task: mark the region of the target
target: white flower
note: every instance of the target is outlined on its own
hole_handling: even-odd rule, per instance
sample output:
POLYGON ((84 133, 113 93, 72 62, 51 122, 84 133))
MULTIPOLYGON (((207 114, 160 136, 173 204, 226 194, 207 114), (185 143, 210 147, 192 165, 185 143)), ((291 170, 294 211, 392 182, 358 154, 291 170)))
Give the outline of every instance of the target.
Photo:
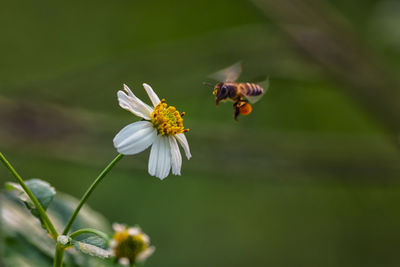
POLYGON ((125 92, 120 90, 117 94, 120 106, 137 116, 143 118, 144 120, 132 123, 123 128, 115 137, 113 141, 115 147, 119 153, 126 155, 131 155, 139 153, 151 146, 148 169, 150 175, 163 179, 167 177, 171 168, 174 175, 181 175, 182 157, 177 143, 179 142, 183 148, 188 159, 190 159, 191 155, 188 143, 184 133, 189 130, 183 128, 183 118, 184 113, 180 113, 172 106, 168 107, 164 99, 160 100, 153 90, 149 85, 144 83, 143 85, 154 107, 152 107, 144 103, 132 93, 128 86, 124 85, 125 92))

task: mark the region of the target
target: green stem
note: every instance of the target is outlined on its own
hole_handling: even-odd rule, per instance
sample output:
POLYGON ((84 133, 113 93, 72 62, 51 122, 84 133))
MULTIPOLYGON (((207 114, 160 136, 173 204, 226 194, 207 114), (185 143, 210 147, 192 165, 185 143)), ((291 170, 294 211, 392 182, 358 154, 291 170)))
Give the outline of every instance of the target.
POLYGON ((54 262, 53 266, 56 267, 62 267, 63 263, 64 250, 66 250, 58 244, 57 243, 55 254, 54 262))
POLYGON ((96 179, 91 185, 85 193, 81 199, 77 207, 74 212, 71 216, 63 232, 63 235, 67 235, 74 221, 80 210, 89 197, 96 187, 102 180, 105 176, 113 167, 123 156, 122 154, 118 154, 109 164, 99 175, 96 179))
POLYGON ((42 206, 38 200, 32 192, 26 185, 21 177, 7 160, 1 152, 0 153, 0 159, 10 172, 16 179, 33 203, 39 213, 40 216, 47 228, 49 232, 54 240, 57 240, 58 234, 55 228, 42 206))
POLYGON ((73 239, 78 236, 82 234, 94 234, 98 236, 107 241, 109 240, 109 237, 104 233, 98 230, 90 228, 84 228, 79 230, 78 230, 70 234, 69 237, 73 239))

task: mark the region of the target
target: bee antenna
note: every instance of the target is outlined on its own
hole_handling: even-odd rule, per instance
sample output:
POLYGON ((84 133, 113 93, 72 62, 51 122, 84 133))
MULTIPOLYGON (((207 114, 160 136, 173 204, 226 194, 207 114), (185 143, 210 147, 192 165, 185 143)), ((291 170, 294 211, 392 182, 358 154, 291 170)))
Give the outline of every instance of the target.
POLYGON ((204 85, 208 86, 213 88, 214 86, 214 85, 208 82, 203 82, 204 85))

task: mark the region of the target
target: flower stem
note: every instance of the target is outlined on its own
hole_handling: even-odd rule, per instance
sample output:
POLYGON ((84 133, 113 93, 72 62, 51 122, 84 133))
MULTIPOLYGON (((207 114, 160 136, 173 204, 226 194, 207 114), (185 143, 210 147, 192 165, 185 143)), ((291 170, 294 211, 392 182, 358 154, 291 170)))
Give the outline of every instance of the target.
POLYGON ((26 185, 21 177, 7 160, 1 152, 0 153, 0 160, 7 168, 10 172, 15 178, 33 203, 39 214, 41 219, 42 219, 53 239, 57 240, 58 234, 54 226, 49 218, 46 213, 44 209, 36 197, 32 192, 26 185))
POLYGON ((67 235, 74 221, 80 210, 89 197, 96 187, 102 180, 105 176, 113 167, 123 156, 122 154, 118 154, 109 164, 99 175, 96 179, 91 185, 85 193, 81 199, 77 207, 74 212, 71 216, 63 232, 63 235, 67 235))
POLYGON ((64 250, 66 250, 58 244, 57 243, 56 248, 54 260, 53 266, 56 267, 62 267, 63 263, 64 250))

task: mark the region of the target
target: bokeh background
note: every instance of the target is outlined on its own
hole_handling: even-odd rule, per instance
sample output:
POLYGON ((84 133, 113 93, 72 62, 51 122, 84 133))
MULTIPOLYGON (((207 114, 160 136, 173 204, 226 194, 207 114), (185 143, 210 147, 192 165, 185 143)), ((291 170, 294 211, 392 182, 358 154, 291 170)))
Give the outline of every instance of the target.
MULTIPOLYGON (((79 197, 102 169, 116 154, 111 141, 120 128, 138 119, 117 105, 116 93, 126 82, 141 99, 148 99, 141 84, 147 82, 170 103, 187 113, 184 123, 191 130, 187 135, 194 157, 189 161, 184 159, 182 177, 171 176, 161 181, 147 174, 148 151, 136 156, 125 157, 108 176, 91 197, 89 204, 113 221, 140 225, 158 249, 145 266, 400 266, 400 228, 400 155, 399 150, 400 104, 399 78, 400 70, 400 2, 392 0, 337 0, 321 1, 303 0, 135 1, 126 1, 12 1, 4 2, 0 11, 0 149, 25 178, 37 177, 48 181, 60 191, 79 197), (202 84, 210 73, 239 61, 244 63, 243 81, 269 75, 271 88, 249 116, 233 122, 231 104, 216 106, 211 90, 202 84)), ((0 184, 13 179, 2 166, 0 172, 0 184)))

